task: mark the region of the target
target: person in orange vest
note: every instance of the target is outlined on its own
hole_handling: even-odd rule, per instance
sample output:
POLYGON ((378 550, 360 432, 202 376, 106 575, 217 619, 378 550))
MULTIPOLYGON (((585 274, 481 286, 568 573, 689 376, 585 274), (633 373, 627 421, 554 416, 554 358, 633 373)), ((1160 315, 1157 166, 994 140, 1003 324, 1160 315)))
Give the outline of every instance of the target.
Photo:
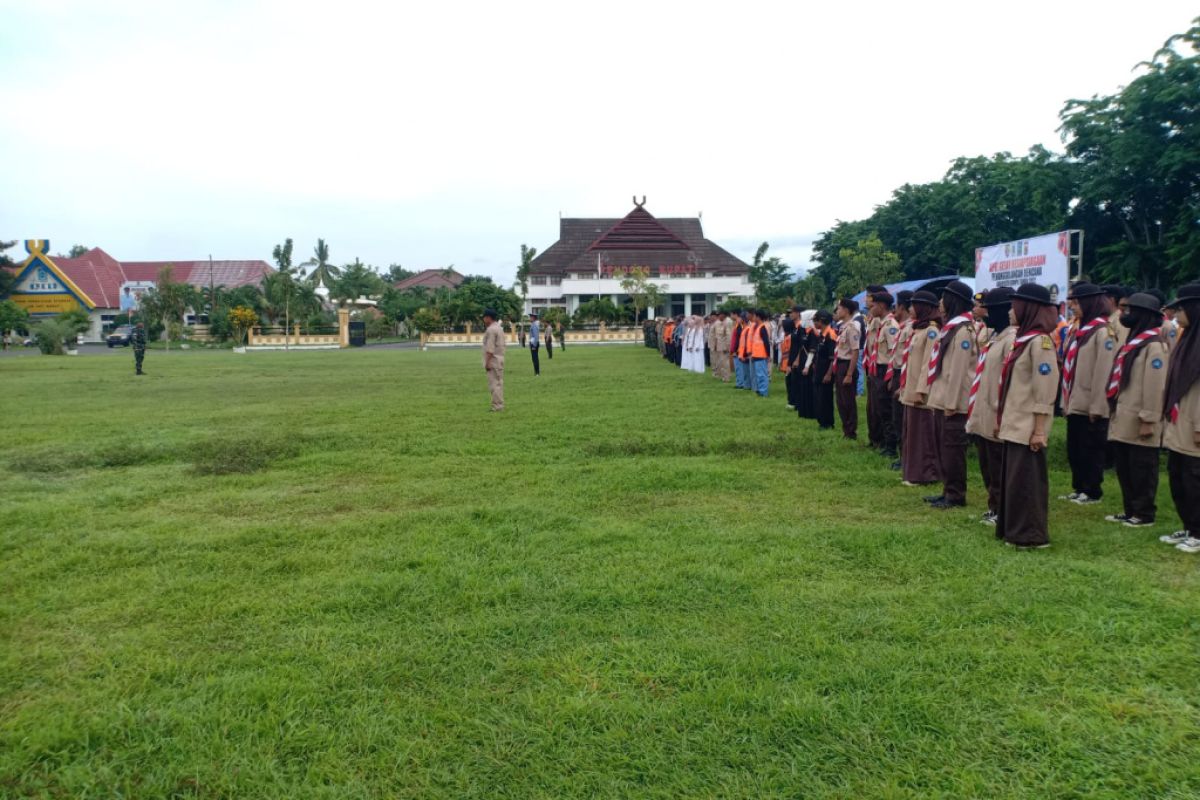
POLYGON ((772 346, 769 322, 769 311, 758 309, 753 312, 754 322, 748 337, 746 350, 748 354, 751 371, 753 389, 760 397, 767 397, 769 391, 770 369, 772 346))
POLYGON ((675 362, 674 351, 673 337, 675 326, 674 317, 668 320, 663 329, 664 345, 665 347, 664 358, 670 362, 675 362))
POLYGON ((733 339, 732 349, 734 357, 736 378, 735 386, 739 389, 753 390, 747 346, 751 327, 751 321, 748 312, 744 311, 738 312, 738 321, 733 339))

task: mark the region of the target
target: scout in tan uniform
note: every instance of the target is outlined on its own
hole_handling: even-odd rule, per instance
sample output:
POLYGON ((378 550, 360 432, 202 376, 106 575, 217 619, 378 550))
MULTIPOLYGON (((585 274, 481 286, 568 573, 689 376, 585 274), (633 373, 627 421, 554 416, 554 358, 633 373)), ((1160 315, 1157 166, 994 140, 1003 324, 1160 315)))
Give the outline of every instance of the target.
POLYGON ((493 309, 489 308, 484 311, 483 317, 486 327, 483 339, 483 365, 486 371, 491 398, 491 411, 498 412, 504 410, 503 382, 505 354, 505 336, 498 320, 498 313, 493 309))
POLYGON ((927 407, 928 389, 926 378, 926 368, 933 345, 939 336, 938 319, 938 299, 930 292, 922 290, 914 293, 912 297, 913 318, 912 331, 902 357, 900 377, 900 400, 905 407, 902 470, 902 481, 909 486, 933 484, 941 479, 934 411, 927 407))
POLYGON ((892 411, 892 395, 888 374, 899 348, 900 336, 900 325, 892 309, 894 297, 886 291, 879 291, 872 295, 872 311, 879 322, 873 342, 873 350, 871 354, 871 373, 868 377, 868 393, 873 394, 874 400, 872 410, 876 417, 881 439, 880 454, 892 459, 897 458, 898 443, 895 422, 892 411))
POLYGON ((1123 498, 1124 513, 1106 516, 1106 520, 1132 527, 1148 526, 1154 524, 1156 513, 1155 501, 1159 475, 1159 447, 1162 435, 1163 399, 1166 384, 1167 346, 1161 334, 1162 315, 1160 302, 1151 294, 1135 293, 1128 300, 1128 311, 1120 321, 1128 331, 1129 339, 1115 359, 1107 390, 1109 401, 1113 408, 1109 429, 1109 439, 1113 447, 1116 471, 1123 498))
POLYGON ((1128 336, 1128 329, 1120 321, 1120 317, 1126 313, 1128 306, 1128 297, 1133 293, 1128 289, 1119 285, 1106 285, 1101 288, 1109 299, 1110 321, 1110 331, 1115 341, 1117 348, 1123 346, 1128 336))
POLYGON ((902 466, 902 444, 904 436, 904 426, 905 408, 900 399, 900 378, 904 355, 912 338, 912 301, 913 291, 903 290, 897 294, 895 317, 899 330, 896 348, 885 373, 892 405, 892 419, 898 456, 891 466, 892 470, 900 470, 902 466))
POLYGON ((1189 553, 1200 553, 1200 282, 1180 287, 1177 298, 1168 305, 1175 310, 1175 320, 1180 329, 1177 343, 1171 353, 1163 408, 1165 417, 1164 445, 1168 451, 1168 473, 1172 498, 1184 528, 1172 534, 1160 537, 1161 541, 1175 544, 1179 550, 1189 553))
POLYGON ((997 403, 996 438, 1004 443, 1002 466, 1003 475, 996 535, 1006 543, 1022 548, 1048 547, 1048 479, 1045 449, 1048 441, 1059 379, 1056 352, 1051 335, 1057 322, 1057 311, 1047 288, 1034 284, 1023 284, 1012 296, 1011 320, 1017 329, 1011 352, 1004 361, 997 403))
POLYGON ((857 438, 858 411, 856 390, 858 357, 861 341, 860 330, 853 317, 857 310, 857 302, 852 299, 843 298, 839 303, 836 310, 837 318, 842 324, 838 337, 834 361, 830 368, 830 373, 833 377, 837 409, 842 425, 843 438, 853 440, 857 438))
POLYGON ((943 483, 943 494, 930 500, 932 507, 942 510, 966 505, 967 471, 967 448, 966 423, 969 392, 978 358, 973 313, 973 292, 963 281, 953 281, 945 287, 941 301, 941 314, 945 321, 927 366, 926 381, 929 387, 928 405, 936 414, 940 467, 943 483))
POLYGON ((1067 420, 1067 448, 1072 477, 1072 492, 1059 498, 1083 505, 1097 503, 1103 494, 1102 485, 1105 465, 1109 407, 1106 395, 1107 382, 1118 346, 1110 320, 1110 303, 1103 289, 1090 283, 1078 283, 1071 290, 1069 302, 1075 311, 1078 327, 1071 332, 1066 343, 1062 371, 1062 407, 1067 420))
POLYGON ((877 364, 875 360, 877 337, 882 325, 882 316, 878 313, 874 299, 877 293, 886 293, 885 287, 878 285, 867 286, 866 303, 867 317, 861 346, 867 421, 868 441, 869 446, 875 449, 883 448, 883 433, 878 402, 872 386, 877 364))
POLYGON ((718 312, 717 320, 713 325, 714 341, 713 364, 713 374, 723 382, 728 382, 730 378, 730 360, 728 356, 730 348, 733 324, 726 312, 718 312))
POLYGON ((986 328, 990 336, 981 346, 968 401, 967 433, 975 437, 981 475, 987 493, 988 509, 982 516, 982 523, 994 525, 998 516, 1003 474, 1003 444, 996 436, 996 410, 1003 364, 1011 350, 1016 331, 1010 319, 1012 288, 1000 287, 987 292, 983 302, 986 313, 986 328))

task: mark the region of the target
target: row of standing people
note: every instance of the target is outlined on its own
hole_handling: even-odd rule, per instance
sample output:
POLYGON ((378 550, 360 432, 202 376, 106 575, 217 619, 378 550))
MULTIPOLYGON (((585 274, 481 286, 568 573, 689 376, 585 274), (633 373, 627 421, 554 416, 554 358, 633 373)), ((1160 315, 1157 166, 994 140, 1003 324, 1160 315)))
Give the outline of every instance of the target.
MULTIPOLYGON (((1154 524, 1160 448, 1167 449, 1170 490, 1184 528, 1159 538, 1186 552, 1200 552, 1200 337, 1189 321, 1200 320, 1200 284, 1184 286, 1170 304, 1154 293, 1118 292, 1084 283, 1074 285, 1068 298, 1075 322, 1063 321, 1049 291, 1034 283, 975 295, 966 284, 955 280, 938 295, 927 291, 890 293, 880 286, 868 287, 866 315, 850 299, 840 301, 834 314, 797 308, 779 326, 778 365, 785 375, 789 408, 831 430, 836 407, 845 439, 858 438, 857 371, 864 371, 868 444, 889 458, 906 486, 942 486, 924 500, 939 511, 967 505, 967 449, 974 443, 988 502, 980 521, 995 526, 997 538, 1019 547, 1047 547, 1049 494, 1046 449, 1057 408, 1067 417, 1067 447, 1075 491, 1060 498, 1086 506, 1098 499, 1096 472, 1112 462, 1122 491, 1123 510, 1105 520, 1136 528, 1154 524)), ((667 321, 656 332, 661 353, 678 363, 703 340, 714 374, 766 397, 772 350, 769 316, 761 312, 667 321)))

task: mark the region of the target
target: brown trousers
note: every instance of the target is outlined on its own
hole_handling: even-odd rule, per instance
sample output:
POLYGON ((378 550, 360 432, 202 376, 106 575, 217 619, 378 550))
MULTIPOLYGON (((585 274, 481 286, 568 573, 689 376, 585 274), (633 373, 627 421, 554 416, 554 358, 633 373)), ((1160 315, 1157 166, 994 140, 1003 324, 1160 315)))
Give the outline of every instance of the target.
POLYGON ((489 389, 491 396, 491 409, 495 411, 503 410, 504 406, 503 387, 503 368, 486 369, 489 389))
POLYGON ((889 396, 891 404, 891 411, 894 428, 894 440, 899 451, 903 454, 904 426, 906 408, 895 395, 899 388, 899 380, 898 375, 894 373, 891 383, 888 387, 889 396))
POLYGON ((976 444, 982 480, 987 493, 988 510, 994 513, 998 513, 1003 479, 1003 443, 989 440, 977 435, 976 444))
POLYGON ((941 479, 935 412, 930 409, 905 406, 905 413, 902 470, 903 479, 911 483, 924 484, 935 483, 941 479))
POLYGON ((1156 517, 1156 496, 1158 487, 1160 466, 1159 450, 1157 446, 1143 446, 1114 441, 1110 442, 1115 460, 1115 470, 1122 495, 1124 514, 1147 521, 1154 521, 1156 517))
POLYGON ((1049 489, 1045 448, 1034 453, 1028 445, 1004 442, 1002 462, 1003 477, 996 529, 996 537, 1015 545, 1036 545, 1048 543, 1048 503, 1049 489))
POLYGON ((857 366, 846 360, 838 360, 834 377, 837 409, 842 425, 842 430, 844 438, 857 439, 858 414, 857 395, 857 366), (846 385, 845 378, 850 375, 850 381, 846 385))
POLYGON ((872 400, 869 413, 874 417, 876 433, 872 435, 872 443, 887 450, 895 450, 897 445, 897 439, 894 426, 893 411, 893 400, 888 384, 885 380, 885 370, 881 367, 877 375, 867 377, 867 391, 872 400))
POLYGON ((865 410, 866 415, 868 442, 874 448, 882 447, 882 438, 879 423, 878 403, 873 384, 874 379, 868 372, 864 377, 865 410))
POLYGON ((967 474, 967 452, 968 442, 965 429, 966 421, 966 414, 955 414, 947 417, 943 411, 933 411, 937 419, 939 463, 944 488, 943 493, 947 501, 957 504, 966 502, 967 474))
POLYGON ((1200 538, 1200 457, 1187 456, 1173 451, 1168 451, 1168 472, 1171 495, 1184 528, 1193 536, 1200 538))

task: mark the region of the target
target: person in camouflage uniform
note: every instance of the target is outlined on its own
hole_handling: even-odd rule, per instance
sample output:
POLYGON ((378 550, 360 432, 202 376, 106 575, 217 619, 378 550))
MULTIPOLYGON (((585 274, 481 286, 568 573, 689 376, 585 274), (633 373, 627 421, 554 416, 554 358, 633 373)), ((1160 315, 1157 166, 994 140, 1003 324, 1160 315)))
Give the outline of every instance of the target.
POLYGON ((138 322, 131 334, 131 343, 135 358, 136 374, 141 375, 145 374, 142 369, 146 347, 146 338, 144 326, 143 322, 138 322))

